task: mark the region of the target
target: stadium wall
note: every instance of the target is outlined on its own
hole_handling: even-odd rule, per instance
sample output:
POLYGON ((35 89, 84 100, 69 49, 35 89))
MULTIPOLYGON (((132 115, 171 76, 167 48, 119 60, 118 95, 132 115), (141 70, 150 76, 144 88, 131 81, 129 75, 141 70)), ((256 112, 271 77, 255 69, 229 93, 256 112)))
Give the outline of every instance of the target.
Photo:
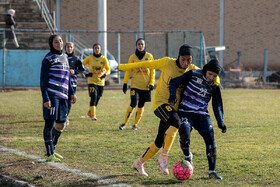
POLYGON ((40 79, 41 63, 46 54, 50 51, 48 50, 5 50, 5 61, 1 59, 3 59, 3 51, 1 48, 0 53, 0 60, 6 63, 1 63, 0 72, 0 86, 2 87, 11 86, 36 87, 40 85, 40 79))
MULTIPOLYGON (((264 61, 264 50, 268 48, 268 68, 276 70, 280 68, 278 46, 280 42, 280 19, 279 15, 280 1, 274 0, 256 0, 252 1, 246 0, 237 0, 233 1, 225 1, 224 13, 224 44, 229 47, 224 53, 224 65, 230 67, 234 68, 237 57, 237 52, 241 50, 241 64, 243 69, 258 70, 262 69, 264 61)), ((219 20, 220 0, 205 0, 201 1, 195 0, 144 0, 144 31, 168 31, 172 30, 179 31, 179 30, 200 31, 204 34, 207 46, 214 46, 219 45, 219 20)), ((70 0, 61 1, 61 30, 97 30, 97 0, 84 0, 82 1, 70 0)), ((107 16, 108 20, 107 22, 108 30, 119 31, 139 31, 139 0, 107 0, 107 16)), ((129 50, 129 47, 123 47, 122 50, 129 50)))

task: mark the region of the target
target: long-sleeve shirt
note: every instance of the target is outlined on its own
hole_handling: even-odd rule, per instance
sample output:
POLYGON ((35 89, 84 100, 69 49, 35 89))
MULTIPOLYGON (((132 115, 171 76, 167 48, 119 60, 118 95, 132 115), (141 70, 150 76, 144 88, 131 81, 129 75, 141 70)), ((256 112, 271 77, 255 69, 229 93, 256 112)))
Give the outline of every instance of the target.
MULTIPOLYGON (((149 90, 149 85, 153 85, 154 87, 155 77, 155 71, 154 69, 146 68, 137 68, 130 70, 126 71, 124 78, 124 83, 127 84, 132 72, 131 87, 132 88, 134 88, 142 90, 149 90)), ((152 54, 146 52, 144 56, 141 60, 134 54, 130 56, 128 63, 129 64, 133 63, 137 63, 145 61, 154 60, 152 54)))
MULTIPOLYGON (((183 75, 186 72, 192 69, 199 69, 198 67, 192 64, 186 69, 180 68, 178 67, 176 63, 176 59, 168 57, 166 57, 156 60, 146 61, 137 63, 125 64, 120 64, 119 66, 119 70, 126 71, 131 70, 137 68, 145 68, 156 69, 161 71, 161 73, 155 92, 155 96, 153 104, 153 110, 155 110, 160 106, 163 104, 168 104, 169 92, 169 83, 170 79, 183 75)), ((174 107, 177 111, 179 102, 177 102, 175 106, 174 107)), ((179 91, 176 98, 180 98, 181 93, 179 91)), ((178 88, 182 91, 183 88, 178 88)))
POLYGON ((201 70, 192 70, 182 75, 182 76, 171 79, 170 84, 169 91, 171 96, 175 97, 177 88, 183 85, 185 87, 178 110, 179 114, 193 114, 208 115, 208 104, 212 98, 212 106, 216 120, 217 120, 218 124, 223 124, 223 107, 221 94, 220 87, 215 85, 211 85, 212 82, 207 81, 201 70))
POLYGON ((73 69, 75 72, 75 74, 70 76, 71 78, 72 85, 73 87, 77 87, 77 74, 80 74, 84 72, 84 70, 83 65, 81 61, 77 56, 73 55, 72 56, 68 56, 68 58, 70 69, 73 69))
POLYGON ((60 55, 49 52, 45 57, 42 62, 40 80, 40 86, 43 99, 43 103, 50 101, 50 97, 57 97, 61 99, 65 99, 68 100, 68 96, 70 95, 74 95, 74 91, 72 85, 71 85, 68 59, 66 54, 62 54, 60 55))
POLYGON ((93 55, 89 55, 91 56, 86 57, 83 62, 84 68, 87 64, 88 65, 89 71, 89 73, 93 73, 91 77, 88 77, 88 84, 94 84, 100 86, 105 86, 105 81, 104 77, 103 79, 99 78, 106 73, 107 75, 111 73, 111 69, 110 69, 108 61, 106 57, 102 55, 100 57, 96 57, 93 55))

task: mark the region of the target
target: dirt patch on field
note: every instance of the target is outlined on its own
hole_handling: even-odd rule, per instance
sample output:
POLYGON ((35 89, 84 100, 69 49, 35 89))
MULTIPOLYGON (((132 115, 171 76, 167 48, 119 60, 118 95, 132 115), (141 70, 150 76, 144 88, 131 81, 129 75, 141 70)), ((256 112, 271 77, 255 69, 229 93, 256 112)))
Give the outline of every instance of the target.
MULTIPOLYGON (((38 186, 62 186, 60 185, 67 186, 98 186, 98 181, 85 177, 79 175, 74 173, 63 171, 57 168, 51 166, 44 162, 40 162, 29 159, 21 156, 17 156, 7 152, 0 151, 0 174, 16 180, 24 181, 31 185, 38 186)), ((0 178, 0 186, 9 186, 8 181, 0 178)))

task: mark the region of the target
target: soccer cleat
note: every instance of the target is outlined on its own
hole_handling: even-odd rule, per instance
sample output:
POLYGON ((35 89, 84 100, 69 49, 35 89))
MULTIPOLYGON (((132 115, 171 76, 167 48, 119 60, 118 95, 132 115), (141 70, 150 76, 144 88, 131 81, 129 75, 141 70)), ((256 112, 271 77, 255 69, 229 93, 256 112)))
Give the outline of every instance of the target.
POLYGON ((91 119, 91 113, 92 112, 88 111, 87 116, 89 116, 91 119))
POLYGON ((138 160, 140 159, 138 159, 133 163, 132 168, 135 169, 137 172, 138 170, 139 175, 142 176, 148 177, 147 176, 149 175, 145 172, 144 167, 143 165, 145 165, 138 160))
POLYGON ((134 124, 132 127, 132 130, 137 130, 138 129, 134 124))
POLYGON ((121 124, 119 127, 120 130, 124 130, 126 126, 125 124, 121 124))
POLYGON ((55 152, 54 151, 54 156, 60 159, 63 159, 63 156, 55 152))
POLYGON ((157 162, 160 168, 160 170, 163 174, 167 175, 169 174, 168 167, 168 157, 165 157, 161 155, 157 158, 157 162))
POLYGON ((209 172, 209 178, 213 178, 218 180, 222 180, 223 178, 215 172, 211 172, 210 174, 209 172))
POLYGON ((97 121, 98 120, 97 117, 93 116, 91 119, 94 121, 97 121))
POLYGON ((185 156, 185 160, 188 161, 193 167, 192 157, 193 159, 193 154, 190 152, 189 156, 185 156))
POLYGON ((54 155, 55 154, 51 155, 45 160, 48 162, 60 162, 61 160, 60 159, 55 157, 54 155))

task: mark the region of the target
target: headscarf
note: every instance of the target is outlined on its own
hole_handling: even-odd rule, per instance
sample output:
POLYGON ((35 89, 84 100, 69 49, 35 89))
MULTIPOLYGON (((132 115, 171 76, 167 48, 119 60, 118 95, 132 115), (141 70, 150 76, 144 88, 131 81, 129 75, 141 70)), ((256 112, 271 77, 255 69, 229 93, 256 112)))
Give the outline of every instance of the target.
POLYGON ((51 35, 49 38, 49 43, 50 51, 55 54, 60 54, 58 55, 62 54, 62 50, 60 51, 56 50, 53 46, 53 41, 56 36, 60 36, 58 35, 51 35))
POLYGON ((202 72, 204 76, 206 76, 206 72, 209 71, 211 71, 218 74, 219 76, 219 74, 222 69, 222 67, 220 65, 218 60, 214 59, 211 60, 206 64, 203 66, 202 72))

